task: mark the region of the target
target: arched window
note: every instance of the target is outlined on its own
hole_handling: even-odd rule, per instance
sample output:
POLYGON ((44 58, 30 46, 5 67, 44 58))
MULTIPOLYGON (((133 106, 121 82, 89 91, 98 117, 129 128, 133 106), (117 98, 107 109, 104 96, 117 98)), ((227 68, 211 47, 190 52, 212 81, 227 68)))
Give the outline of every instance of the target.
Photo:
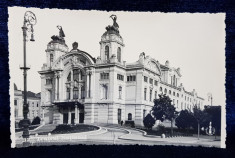
POLYGON ((132 120, 132 114, 130 113, 128 113, 128 120, 132 120))
POLYGON ((85 87, 83 85, 81 88, 81 99, 84 99, 85 97, 85 87))
POLYGON ((73 99, 78 99, 78 89, 79 88, 75 87, 73 89, 73 99))
POLYGON ((150 96, 150 101, 152 101, 152 89, 150 89, 150 95, 149 98, 150 96))
POLYGON ((146 100, 147 88, 144 88, 144 100, 146 100))
POLYGON ((162 92, 162 88, 161 86, 159 90, 162 92))
POLYGON ((173 92, 173 96, 175 96, 175 92, 173 92))
POLYGON ((122 97, 122 88, 123 87, 119 86, 119 99, 123 98, 122 97))
POLYGON ((179 97, 179 93, 177 93, 177 97, 179 97))
POLYGON ((52 66, 53 60, 53 54, 50 54, 50 66, 52 66))
POLYGON ((67 81, 71 81, 71 74, 70 72, 67 78, 67 81))
POLYGON ((108 60, 109 58, 109 46, 105 46, 105 60, 108 60))
POLYGON ((118 62, 121 62, 121 49, 122 48, 118 47, 117 52, 117 56, 118 62))
POLYGON ((76 69, 74 70, 73 71, 73 80, 76 81, 74 80, 78 81, 79 79, 79 71, 80 70, 76 69))
POLYGON ((157 91, 155 91, 155 99, 157 99, 157 91))
POLYGON ((169 95, 171 95, 171 90, 169 90, 169 95))
POLYGON ((164 93, 167 94, 167 89, 166 90, 165 88, 164 93))
POLYGON ((108 99, 108 86, 106 85, 101 85, 101 96, 100 94, 101 98, 102 99, 108 99))

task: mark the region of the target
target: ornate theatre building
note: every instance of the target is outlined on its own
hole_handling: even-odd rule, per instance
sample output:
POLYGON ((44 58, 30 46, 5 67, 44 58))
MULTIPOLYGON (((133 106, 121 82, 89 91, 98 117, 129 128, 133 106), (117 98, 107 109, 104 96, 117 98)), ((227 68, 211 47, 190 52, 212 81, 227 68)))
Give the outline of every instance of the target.
POLYGON ((100 47, 100 56, 95 59, 88 53, 78 49, 78 43, 74 42, 70 51, 65 42, 65 36, 61 26, 57 26, 60 31, 59 36, 55 35, 51 37, 52 40, 48 43, 46 51, 46 57, 47 61, 39 72, 41 76, 41 96, 42 116, 45 123, 61 124, 94 123, 101 123, 118 124, 122 120, 134 120, 136 125, 143 126, 143 119, 151 109, 154 104, 153 100, 161 93, 167 94, 172 100, 177 110, 188 109, 192 109, 193 104, 203 108, 203 98, 199 98, 195 90, 189 92, 184 89, 183 85, 180 81, 181 75, 180 68, 171 67, 167 60, 164 65, 149 56, 145 56, 145 53, 141 53, 138 60, 133 63, 126 63, 123 58, 124 49, 125 45, 119 31, 119 27, 116 21, 116 16, 112 14, 113 26, 107 26, 105 33, 101 36, 100 47))

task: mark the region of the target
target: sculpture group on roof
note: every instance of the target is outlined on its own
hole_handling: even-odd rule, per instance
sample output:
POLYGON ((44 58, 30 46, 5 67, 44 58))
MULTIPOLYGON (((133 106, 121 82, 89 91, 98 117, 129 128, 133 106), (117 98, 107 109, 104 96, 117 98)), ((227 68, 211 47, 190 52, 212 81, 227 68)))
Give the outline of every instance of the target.
POLYGON ((117 17, 117 16, 113 14, 109 17, 113 20, 113 25, 112 26, 110 25, 106 27, 106 30, 109 31, 115 31, 115 32, 119 33, 119 26, 117 22, 116 23, 117 17))

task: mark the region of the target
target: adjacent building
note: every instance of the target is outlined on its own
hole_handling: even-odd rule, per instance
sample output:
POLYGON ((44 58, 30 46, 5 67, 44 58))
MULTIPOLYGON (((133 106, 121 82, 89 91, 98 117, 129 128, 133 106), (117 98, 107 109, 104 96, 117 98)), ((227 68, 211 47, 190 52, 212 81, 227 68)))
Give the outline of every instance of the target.
POLYGON ((89 53, 78 49, 78 43, 74 42, 70 51, 64 39, 64 34, 62 28, 60 30, 60 35, 51 37, 52 40, 48 43, 46 50, 46 62, 39 72, 41 76, 41 100, 43 121, 46 123, 60 124, 95 123, 101 123, 118 124, 122 120, 134 120, 136 125, 143 126, 143 119, 151 109, 154 104, 154 99, 158 98, 158 94, 163 93, 167 94, 172 99, 175 106, 179 111, 183 109, 192 109, 193 104, 202 108, 204 99, 198 96, 196 90, 186 91, 181 81, 182 76, 179 68, 173 68, 167 60, 164 64, 159 63, 156 59, 146 55, 143 51, 135 63, 127 63, 123 57, 125 44, 120 34, 116 19, 113 19, 115 23, 111 26, 107 26, 105 33, 101 36, 100 47, 100 56, 96 58, 92 57, 89 53))
MULTIPOLYGON (((39 117, 41 118, 41 102, 40 93, 36 94, 32 92, 28 91, 27 94, 27 101, 29 106, 28 119, 32 122, 34 118, 38 116, 39 117)), ((14 113, 16 125, 20 122, 19 121, 23 119, 23 111, 24 95, 23 91, 17 89, 17 87, 14 83, 14 113)))

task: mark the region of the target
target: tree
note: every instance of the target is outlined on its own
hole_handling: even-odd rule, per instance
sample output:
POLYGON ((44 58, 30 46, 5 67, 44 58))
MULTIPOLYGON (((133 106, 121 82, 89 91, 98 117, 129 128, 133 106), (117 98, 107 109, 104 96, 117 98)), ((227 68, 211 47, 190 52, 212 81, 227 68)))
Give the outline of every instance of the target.
POLYGON ((170 96, 166 96, 166 94, 160 94, 159 97, 159 99, 155 99, 154 102, 154 107, 152 109, 152 113, 156 120, 161 120, 162 122, 165 118, 166 119, 171 121, 171 137, 173 134, 173 122, 176 117, 178 113, 175 108, 174 105, 171 104, 172 100, 168 97, 170 96))
POLYGON ((188 129, 192 126, 192 122, 194 118, 192 116, 191 112, 190 112, 187 110, 182 110, 179 115, 175 120, 175 125, 180 129, 188 129))
POLYGON ((155 123, 155 119, 153 118, 151 114, 149 114, 144 118, 143 122, 145 127, 150 130, 151 128, 152 130, 152 126, 153 127, 155 123))
POLYGON ((32 125, 35 125, 40 124, 41 119, 37 116, 37 117, 34 118, 32 122, 32 125))
POLYGON ((193 116, 193 117, 196 123, 198 128, 197 127, 198 133, 198 139, 199 141, 200 131, 200 125, 204 123, 205 122, 209 122, 207 121, 211 118, 210 117, 206 112, 205 110, 201 110, 200 108, 195 105, 193 108, 193 113, 190 114, 193 116))

